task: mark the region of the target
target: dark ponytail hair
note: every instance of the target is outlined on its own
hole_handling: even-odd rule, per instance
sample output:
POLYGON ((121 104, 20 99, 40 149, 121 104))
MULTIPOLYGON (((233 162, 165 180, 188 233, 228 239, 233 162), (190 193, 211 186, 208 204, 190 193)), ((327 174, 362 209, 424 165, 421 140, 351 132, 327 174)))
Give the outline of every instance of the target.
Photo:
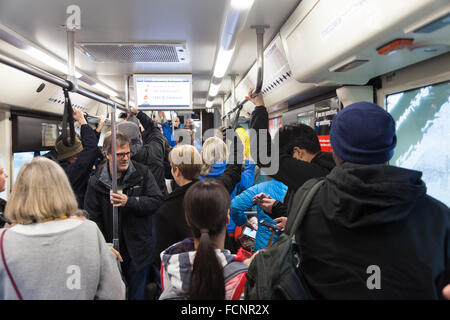
POLYGON ((216 255, 211 239, 221 234, 225 230, 227 222, 227 215, 230 208, 230 197, 228 192, 223 185, 215 180, 207 179, 198 181, 188 189, 184 198, 184 207, 186 219, 192 230, 195 238, 200 239, 193 265, 188 295, 189 299, 196 300, 225 300, 225 287, 222 266, 216 255))

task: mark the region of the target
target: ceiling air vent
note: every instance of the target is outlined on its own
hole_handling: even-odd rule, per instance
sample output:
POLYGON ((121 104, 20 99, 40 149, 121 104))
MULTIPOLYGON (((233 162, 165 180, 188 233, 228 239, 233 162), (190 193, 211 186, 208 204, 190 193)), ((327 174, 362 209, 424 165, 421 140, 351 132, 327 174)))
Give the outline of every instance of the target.
POLYGON ((140 62, 153 63, 185 63, 189 62, 188 59, 187 50, 185 42, 179 42, 175 43, 170 43, 78 43, 77 48, 84 54, 91 59, 97 62, 126 63, 136 63, 140 62))

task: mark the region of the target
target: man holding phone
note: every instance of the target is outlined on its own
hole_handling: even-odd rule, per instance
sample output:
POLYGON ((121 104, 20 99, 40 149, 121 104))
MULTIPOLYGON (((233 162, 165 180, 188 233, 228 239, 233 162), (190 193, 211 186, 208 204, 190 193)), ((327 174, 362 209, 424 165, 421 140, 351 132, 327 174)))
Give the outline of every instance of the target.
MULTIPOLYGON (((312 178, 324 177, 336 166, 331 153, 321 151, 321 147, 317 136, 313 128, 301 123, 281 127, 277 132, 275 141, 279 142, 279 154, 272 154, 271 157, 278 157, 279 169, 271 177, 283 183, 288 187, 288 191, 283 201, 273 199, 265 193, 258 194, 255 200, 262 209, 278 222, 281 227, 286 223, 287 207, 289 200, 300 187, 307 181, 312 178)), ((255 130, 256 132, 265 131, 269 132, 269 124, 268 113, 261 93, 253 95, 253 88, 251 88, 249 94, 246 98, 254 104, 255 108, 250 119, 249 128, 255 130)), ((260 150, 265 143, 269 155, 272 149, 272 138, 270 134, 267 134, 267 139, 263 141, 257 137, 257 141, 251 141, 251 145, 256 143, 258 152, 256 158, 258 165, 262 168, 271 166, 269 164, 265 164, 260 161, 260 150)))

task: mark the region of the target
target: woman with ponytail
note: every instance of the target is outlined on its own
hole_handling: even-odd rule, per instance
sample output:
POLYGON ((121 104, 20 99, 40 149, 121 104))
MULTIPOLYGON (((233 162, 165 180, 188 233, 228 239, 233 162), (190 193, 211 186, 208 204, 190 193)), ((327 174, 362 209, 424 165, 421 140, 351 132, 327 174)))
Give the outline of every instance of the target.
POLYGON ((249 260, 241 261, 224 248, 226 233, 226 226, 229 222, 230 198, 229 193, 221 183, 215 180, 208 179, 196 182, 186 193, 183 203, 186 221, 192 231, 194 238, 188 238, 173 245, 161 253, 162 267, 162 278, 163 292, 159 299, 222 300, 241 299, 244 287, 249 260))

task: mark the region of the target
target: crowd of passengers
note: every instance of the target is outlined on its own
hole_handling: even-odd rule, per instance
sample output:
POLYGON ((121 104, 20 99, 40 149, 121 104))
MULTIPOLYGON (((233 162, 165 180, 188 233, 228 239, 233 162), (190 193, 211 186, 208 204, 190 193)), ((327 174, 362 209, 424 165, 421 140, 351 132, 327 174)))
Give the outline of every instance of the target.
MULTIPOLYGON (((450 299, 450 211, 446 205, 429 196, 420 172, 388 165, 396 145, 395 121, 383 108, 368 102, 358 102, 345 107, 333 119, 330 136, 333 153, 322 152, 314 129, 304 124, 286 125, 279 129, 275 138, 279 145, 272 155, 271 134, 259 136, 254 140, 242 127, 235 130, 239 138, 227 141, 222 130, 202 143, 194 137, 195 126, 190 118, 181 129, 180 119, 175 118, 171 128, 162 111, 160 123, 134 108, 116 127, 117 192, 113 192, 113 149, 111 132, 106 133, 101 151, 98 144, 104 118, 95 130, 88 125, 81 111, 75 109, 73 117, 80 125, 80 135, 69 145, 61 138, 57 139, 54 150, 44 157, 36 157, 20 169, 8 201, 0 201, 0 249, 0 299, 244 299, 248 268, 258 253, 274 244, 288 222, 288 209, 296 193, 309 179, 322 178, 324 182, 315 195, 302 222, 295 232, 295 243, 301 253, 300 264, 295 267, 313 299, 450 299), (268 176, 263 172, 272 165, 249 153, 253 142, 258 152, 264 144, 269 154, 278 161, 278 168, 268 176), (376 265, 380 271, 381 286, 374 288, 367 285, 368 267, 376 265), (118 247, 113 248, 113 206, 118 208, 118 247), (281 230, 261 224, 262 220, 276 224, 281 230)), ((255 105, 248 127, 257 131, 269 129, 268 113, 261 94, 251 95, 246 98, 255 105)), ((7 174, 0 164, 0 192, 4 191, 7 174)))

